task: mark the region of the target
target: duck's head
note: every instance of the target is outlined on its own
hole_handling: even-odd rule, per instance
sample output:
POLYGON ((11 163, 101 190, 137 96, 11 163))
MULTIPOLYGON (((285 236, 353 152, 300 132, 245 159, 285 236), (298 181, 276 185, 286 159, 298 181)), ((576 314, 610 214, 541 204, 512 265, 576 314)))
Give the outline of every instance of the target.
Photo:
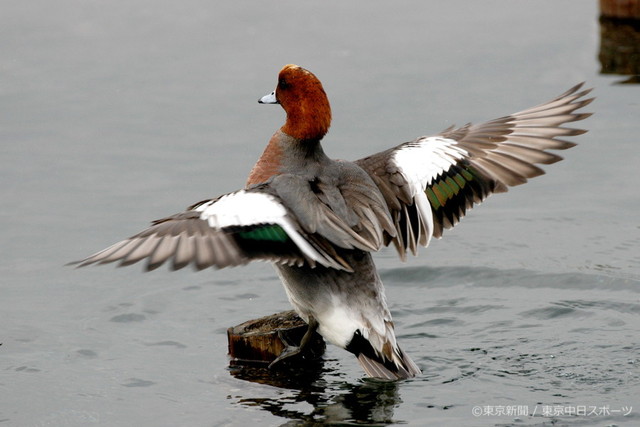
POLYGON ((285 133, 299 140, 312 141, 319 141, 328 131, 331 121, 331 110, 329 101, 319 79, 311 72, 297 65, 289 64, 283 67, 279 74, 277 86, 273 92, 259 99, 258 103, 271 104, 280 103, 287 115, 287 119, 281 130, 285 133))

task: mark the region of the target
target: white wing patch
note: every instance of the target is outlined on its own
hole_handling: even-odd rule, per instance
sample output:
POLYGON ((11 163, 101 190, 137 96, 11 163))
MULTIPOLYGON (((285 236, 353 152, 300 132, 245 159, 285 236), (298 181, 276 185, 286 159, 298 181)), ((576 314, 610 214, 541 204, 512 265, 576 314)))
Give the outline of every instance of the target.
POLYGON ((459 160, 469 156, 467 151, 459 147, 457 141, 451 139, 439 137, 423 137, 401 148, 394 154, 393 159, 396 166, 400 169, 407 180, 412 186, 415 195, 418 191, 423 192, 426 187, 430 184, 441 174, 446 171, 459 160))
POLYGON ((456 140, 435 136, 421 138, 400 148, 393 154, 392 162, 398 169, 407 183, 425 229, 426 241, 425 248, 429 244, 434 228, 433 215, 431 207, 424 190, 440 175, 448 170, 460 160, 469 156, 468 152, 459 147, 456 140))
POLYGON ((277 198, 268 194, 243 190, 225 195, 218 199, 206 202, 193 210, 201 213, 200 218, 208 223, 211 228, 218 229, 236 226, 240 227, 263 224, 275 224, 280 226, 302 252, 307 257, 325 266, 340 269, 345 268, 327 256, 321 253, 312 246, 297 229, 292 219, 285 208, 277 198))
POLYGON ((232 226, 247 226, 251 225, 272 223, 282 225, 287 215, 286 209, 280 204, 276 198, 268 194, 253 192, 246 192, 245 190, 225 195, 216 200, 209 201, 199 206, 194 210, 201 213, 200 218, 208 222, 209 226, 216 229, 220 229, 232 226))

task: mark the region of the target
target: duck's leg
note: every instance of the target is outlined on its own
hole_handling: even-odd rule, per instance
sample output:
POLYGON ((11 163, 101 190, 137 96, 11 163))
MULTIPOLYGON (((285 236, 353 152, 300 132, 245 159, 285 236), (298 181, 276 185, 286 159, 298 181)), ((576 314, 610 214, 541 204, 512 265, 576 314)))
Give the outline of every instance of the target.
POLYGON ((308 322, 308 328, 303 337, 301 341, 299 346, 293 346, 289 344, 283 336, 279 333, 280 338, 286 346, 280 355, 273 361, 267 366, 270 368, 272 368, 284 360, 290 357, 295 356, 299 354, 305 350, 311 341, 314 333, 315 333, 318 327, 318 323, 316 319, 310 316, 308 322))

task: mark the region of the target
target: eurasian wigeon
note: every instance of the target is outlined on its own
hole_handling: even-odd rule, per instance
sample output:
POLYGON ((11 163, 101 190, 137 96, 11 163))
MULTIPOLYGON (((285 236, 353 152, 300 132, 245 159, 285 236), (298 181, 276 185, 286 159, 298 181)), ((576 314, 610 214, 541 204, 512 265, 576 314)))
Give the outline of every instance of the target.
MULTIPOLYGON (((192 264, 198 269, 241 265, 254 260, 270 260, 280 276, 291 304, 309 326, 307 336, 316 330, 328 341, 353 353, 369 376, 387 379, 411 378, 422 372, 397 343, 382 283, 370 254, 392 243, 403 260, 409 252, 416 254, 418 246, 427 246, 432 237, 440 238, 444 229, 453 228, 469 209, 494 192, 503 192, 545 172, 534 164, 552 164, 562 159, 548 150, 566 150, 576 144, 557 138, 582 134, 587 131, 561 127, 565 123, 584 119, 591 114, 575 112, 591 102, 580 84, 547 103, 481 124, 447 129, 433 136, 421 137, 353 162, 333 160, 326 155, 320 143, 331 125, 330 104, 319 79, 306 69, 290 64, 280 70, 276 90, 258 100, 264 104, 280 104, 286 113, 286 122, 273 136, 249 175, 246 188, 194 204, 184 212, 153 222, 151 227, 79 262, 80 266, 120 261, 120 265, 129 265, 148 258, 147 270, 155 269, 170 259, 174 270, 192 264)), ((284 352, 276 362, 298 350, 284 352)))

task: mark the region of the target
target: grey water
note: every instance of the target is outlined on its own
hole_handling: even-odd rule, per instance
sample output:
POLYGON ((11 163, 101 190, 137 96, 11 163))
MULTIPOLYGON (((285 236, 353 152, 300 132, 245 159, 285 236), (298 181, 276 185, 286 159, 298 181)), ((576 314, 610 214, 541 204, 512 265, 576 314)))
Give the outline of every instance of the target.
POLYGON ((0 425, 15 426, 213 426, 341 424, 346 425, 640 425, 640 193, 638 189, 640 88, 619 75, 602 73, 598 58, 601 40, 597 1, 522 1, 293 2, 126 1, 33 0, 28 2, 2 2, 0 29, 0 425), (178 212, 194 202, 242 187, 249 170, 284 117, 280 107, 259 105, 256 100, 274 88, 278 70, 289 62, 311 69, 322 81, 332 103, 334 122, 323 146, 334 158, 355 159, 456 124, 492 119, 546 101, 581 81, 594 88, 593 117, 575 125, 589 130, 546 174, 478 206, 455 228, 403 264, 391 249, 376 254, 401 345, 424 371, 417 379, 394 383, 366 380, 352 355, 330 345, 320 366, 283 374, 229 368, 225 329, 244 321, 290 308, 272 267, 263 263, 225 270, 142 273, 141 266, 74 269, 65 265, 145 228, 149 221, 178 212))

